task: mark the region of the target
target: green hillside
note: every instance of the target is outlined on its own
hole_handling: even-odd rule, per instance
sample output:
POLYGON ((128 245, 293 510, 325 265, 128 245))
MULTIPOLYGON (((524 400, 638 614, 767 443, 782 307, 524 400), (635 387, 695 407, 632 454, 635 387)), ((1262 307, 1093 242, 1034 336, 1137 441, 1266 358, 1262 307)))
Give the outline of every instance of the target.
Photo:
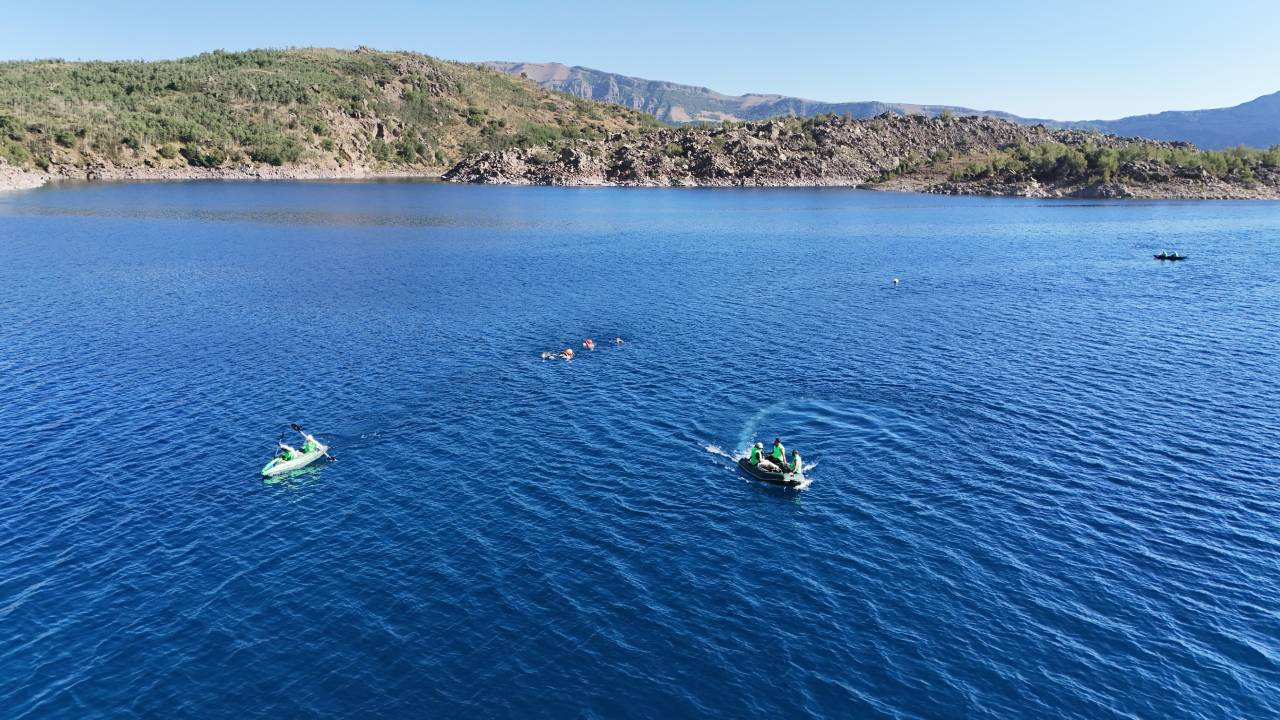
POLYGON ((0 63, 0 160, 19 167, 54 168, 297 165, 326 169, 359 168, 429 172, 448 167, 469 151, 533 146, 557 139, 596 138, 611 132, 658 124, 647 115, 542 89, 536 84, 468 64, 444 61, 414 53, 361 50, 351 51, 324 49, 259 50, 231 53, 218 51, 180 60, 149 62, 70 62, 47 60, 0 63))

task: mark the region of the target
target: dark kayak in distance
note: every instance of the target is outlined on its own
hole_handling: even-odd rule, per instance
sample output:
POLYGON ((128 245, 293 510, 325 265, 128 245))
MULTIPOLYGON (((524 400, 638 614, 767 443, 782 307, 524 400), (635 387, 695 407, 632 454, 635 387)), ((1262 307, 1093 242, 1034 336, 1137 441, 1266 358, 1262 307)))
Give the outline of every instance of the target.
POLYGON ((1184 255, 1177 255, 1157 254, 1152 256, 1158 260, 1170 260, 1174 261, 1183 260, 1187 259, 1188 256, 1184 255))
POLYGON ((802 482, 804 476, 791 473, 772 472, 750 464, 746 457, 738 459, 738 467, 753 477, 764 482, 789 487, 799 486, 802 482))

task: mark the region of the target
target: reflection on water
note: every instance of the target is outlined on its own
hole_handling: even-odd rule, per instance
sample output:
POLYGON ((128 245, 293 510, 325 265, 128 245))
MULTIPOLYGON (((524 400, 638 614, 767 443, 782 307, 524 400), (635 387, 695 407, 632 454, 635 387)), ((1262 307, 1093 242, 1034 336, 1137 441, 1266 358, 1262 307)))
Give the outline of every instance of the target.
POLYGON ((294 491, 304 489, 319 481, 321 473, 329 461, 323 460, 302 468, 278 475, 269 477, 264 477, 262 481, 264 485, 277 486, 278 489, 294 491))

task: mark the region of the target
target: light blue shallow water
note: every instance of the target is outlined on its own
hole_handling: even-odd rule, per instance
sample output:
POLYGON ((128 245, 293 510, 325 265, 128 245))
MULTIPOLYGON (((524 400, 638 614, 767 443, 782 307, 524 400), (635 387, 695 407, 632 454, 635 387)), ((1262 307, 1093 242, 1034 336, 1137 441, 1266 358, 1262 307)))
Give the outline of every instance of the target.
POLYGON ((94 184, 0 197, 0 705, 6 718, 179 717, 898 717, 1262 718, 1280 714, 1280 205, 1257 203, 1084 203, 940 198, 833 190, 705 191, 459 187, 430 184, 94 184), (777 434, 817 465, 803 493, 762 486, 740 476, 727 456, 777 434), (339 461, 270 485, 256 475, 287 422, 300 422, 330 444, 339 461), (620 335, 628 341, 566 362, 540 362, 539 352, 620 335), (1192 256, 1178 265, 1150 259, 1162 247, 1192 256))

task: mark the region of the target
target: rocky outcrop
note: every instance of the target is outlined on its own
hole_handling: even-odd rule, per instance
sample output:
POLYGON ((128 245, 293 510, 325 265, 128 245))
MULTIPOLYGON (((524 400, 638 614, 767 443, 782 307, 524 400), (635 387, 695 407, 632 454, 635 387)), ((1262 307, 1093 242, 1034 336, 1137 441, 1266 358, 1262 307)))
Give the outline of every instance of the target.
POLYGON ((526 184, 615 184, 619 186, 701 186, 706 187, 859 186, 950 195, 993 195, 1031 197, 1094 197, 1107 200, 1128 197, 1280 197, 1280 178, 1263 170, 1250 182, 1209 177, 1202 168, 1173 168, 1155 161, 1133 160, 1107 172, 1106 183, 1076 169, 1048 179, 1002 166, 974 178, 955 179, 965 164, 989 160, 1014 147, 1042 146, 1048 144, 1082 151, 1117 150, 1143 146, 1153 154, 1175 150, 1195 152, 1189 145, 1115 137, 1094 132, 1024 126, 993 118, 926 118, 921 115, 882 115, 868 120, 833 117, 811 119, 781 118, 758 123, 727 123, 717 127, 671 128, 645 132, 617 133, 601 140, 568 142, 558 146, 481 152, 462 160, 443 176, 452 182, 526 184))
POLYGON ((444 175, 446 179, 463 182, 533 184, 676 186, 725 186, 856 185, 871 182, 887 173, 926 162, 939 152, 971 153, 996 150, 1007 145, 1048 141, 1054 133, 1042 127, 1026 127, 978 117, 940 119, 887 115, 868 120, 853 120, 837 117, 819 121, 787 119, 704 128, 665 129, 641 133, 615 134, 603 140, 572 142, 552 151, 542 147, 482 153, 466 158, 444 175))
POLYGON ((989 160, 1010 148, 1050 144, 1080 149, 1118 149, 1141 145, 1153 150, 1195 150, 1188 145, 1121 138, 1093 132, 1020 125, 989 117, 926 117, 887 114, 863 121, 835 116, 804 120, 785 118, 765 122, 612 134, 603 140, 579 140, 552 146, 477 153, 464 159, 443 176, 448 181, 475 183, 565 185, 675 186, 861 186, 945 194, 1112 198, 1135 197, 1278 197, 1280 177, 1261 175, 1252 183, 1192 176, 1192 170, 1142 161, 1126 162, 1103 182, 1075 173, 1048 180, 1027 173, 1003 172, 961 181, 952 177, 967 163, 989 160))

